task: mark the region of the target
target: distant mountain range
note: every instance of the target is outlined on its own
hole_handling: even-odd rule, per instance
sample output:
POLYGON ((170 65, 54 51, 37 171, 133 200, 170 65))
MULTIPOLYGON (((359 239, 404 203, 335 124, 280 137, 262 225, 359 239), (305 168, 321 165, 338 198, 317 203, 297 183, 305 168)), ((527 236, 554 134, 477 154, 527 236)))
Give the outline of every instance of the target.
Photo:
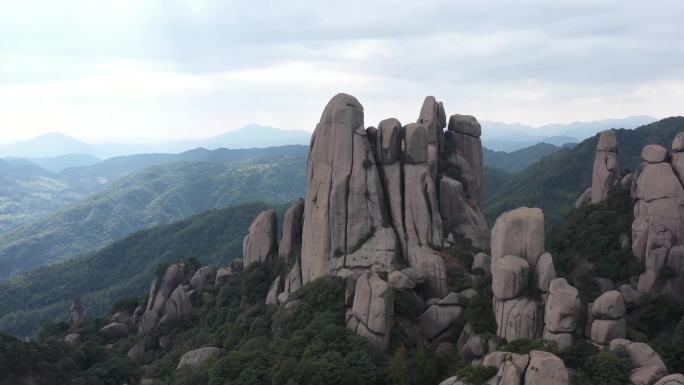
MULTIPOLYGON (((140 143, 114 143, 92 144, 58 133, 48 133, 29 140, 4 145, 0 145, 0 158, 37 158, 39 164, 56 159, 43 159, 70 155, 65 159, 57 159, 62 167, 71 162, 67 167, 91 165, 94 157, 101 158, 108 158, 126 155, 152 153, 178 153, 197 148, 213 149, 224 148, 234 149, 261 148, 277 146, 301 144, 308 145, 310 140, 311 133, 299 130, 288 130, 264 126, 256 124, 251 124, 244 127, 212 138, 144 144, 140 143), (88 154, 77 157, 72 154, 88 154)), ((56 165, 51 166, 55 171, 56 165)))
POLYGON ((618 128, 632 129, 655 121, 658 119, 644 115, 639 115, 625 118, 600 120, 587 122, 574 122, 566 124, 556 123, 536 127, 518 123, 511 124, 491 121, 481 121, 483 145, 492 150, 509 152, 532 146, 538 143, 547 143, 559 146, 569 143, 576 143, 588 138, 605 129, 618 128))

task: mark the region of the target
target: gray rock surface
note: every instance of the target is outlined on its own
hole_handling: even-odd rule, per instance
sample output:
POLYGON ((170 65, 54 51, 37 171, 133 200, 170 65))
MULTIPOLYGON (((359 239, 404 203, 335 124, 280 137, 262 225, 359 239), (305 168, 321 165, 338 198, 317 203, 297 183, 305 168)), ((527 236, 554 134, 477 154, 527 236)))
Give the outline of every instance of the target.
POLYGON ((437 184, 437 179, 439 159, 440 150, 442 146, 443 130, 444 126, 442 121, 446 120, 442 118, 443 110, 443 106, 440 114, 440 105, 436 100, 434 96, 427 96, 424 101, 420 111, 419 117, 416 123, 421 125, 426 128, 427 161, 429 169, 429 174, 434 184, 437 184))
POLYGON ((537 260, 544 252, 544 217, 541 209, 523 207, 502 214, 496 221, 491 234, 492 243, 491 247, 492 259, 493 264, 499 258, 509 255, 515 255, 527 260, 532 268, 536 267, 537 260))
POLYGON ((205 289, 214 284, 217 274, 217 268, 208 266, 204 266, 206 267, 199 268, 192 277, 190 281, 192 288, 196 290, 200 290, 205 289))
POLYGON ((277 216, 274 210, 269 209, 262 212, 256 217, 250 226, 248 234, 245 237, 243 243, 243 254, 244 268, 255 262, 267 262, 272 260, 276 256, 278 251, 277 238, 277 216))
POLYGON ((348 314, 347 327, 359 335, 368 338, 375 347, 382 351, 388 347, 394 307, 393 289, 375 273, 368 272, 360 275, 356 282, 353 305, 348 314))
POLYGON ((187 352, 181 356, 177 369, 186 368, 195 369, 201 367, 204 362, 211 358, 218 358, 224 355, 225 353, 223 350, 215 347, 204 347, 187 352))
POLYGON ((128 324, 122 323, 113 322, 101 328, 98 332, 103 338, 108 339, 119 339, 128 337, 131 333, 130 329, 128 324))
POLYGON ((641 155, 641 159, 646 162, 651 163, 660 163, 665 161, 667 156, 667 149, 660 145, 655 144, 651 144, 645 146, 642 151, 641 155))
POLYGON ((492 262, 491 268, 492 272, 492 289, 495 296, 499 299, 503 300, 512 299, 518 297, 527 289, 529 281, 529 266, 528 261, 514 255, 507 255, 492 262))
POLYGON ((655 385, 684 385, 684 375, 680 374, 672 374, 667 376, 663 377, 654 384, 655 385))
POLYGON ((621 319, 612 320, 594 319, 591 331, 591 341, 597 344, 606 346, 614 339, 621 338, 625 338, 626 334, 626 324, 624 318, 619 318, 621 319))
POLYGON ((601 319, 618 319, 623 317, 626 312, 625 302, 622 295, 619 291, 613 290, 604 293, 594 301, 592 308, 593 317, 601 319))
POLYGON ((268 292, 266 299, 266 305, 278 305, 278 295, 280 292, 281 281, 281 277, 277 276, 273 282, 268 292))
POLYGON ((601 133, 597 146, 593 168, 591 192, 591 202, 595 204, 603 201, 608 195, 619 178, 618 151, 617 137, 614 130, 606 130, 601 133))
POLYGON ((490 243, 489 229, 480 208, 474 203, 467 200, 462 183, 446 176, 440 180, 439 199, 440 212, 443 222, 443 227, 446 234, 452 233, 456 234, 460 234, 471 240, 474 246, 480 249, 486 249, 490 243))
POLYGON ((549 295, 546 302, 545 317, 545 326, 547 330, 553 333, 574 333, 578 326, 578 321, 581 310, 581 304, 578 290, 572 286, 568 284, 564 278, 558 278, 551 281, 549 288, 549 295))
POLYGON ((524 381, 525 385, 569 385, 569 379, 568 373, 562 360, 551 353, 534 350, 530 352, 530 360, 529 365, 525 373, 524 381))
POLYGON ((343 268, 372 268, 388 272, 400 249, 394 230, 389 227, 389 217, 386 211, 385 196, 373 152, 370 146, 364 126, 363 108, 356 98, 345 94, 339 94, 332 98, 325 108, 313 134, 307 166, 307 195, 305 201, 301 259, 302 278, 305 283, 343 268), (367 243, 373 243, 371 247, 350 258, 352 254, 362 249, 367 243), (378 231, 384 228, 389 231, 378 231))
POLYGON ((397 235, 401 248, 402 254, 406 256, 407 247, 406 242, 406 234, 404 222, 403 195, 403 184, 402 147, 402 125, 397 119, 391 118, 380 122, 378 126, 378 134, 375 154, 389 209, 389 214, 392 225, 397 235))
POLYGON ((550 253, 545 253, 540 256, 535 269, 535 274, 533 275, 533 279, 538 289, 543 293, 549 292, 549 286, 552 281, 556 278, 556 272, 555 267, 553 262, 553 258, 550 253))
POLYGON ((304 199, 297 199, 288 209, 285 214, 283 221, 283 231, 280 243, 279 242, 278 254, 279 258, 289 265, 293 264, 301 254, 302 232, 303 223, 304 203, 304 199))
POLYGON ((497 324, 497 336, 504 338, 510 341, 517 339, 524 338, 533 339, 541 337, 543 322, 543 311, 535 300, 523 296, 515 299, 507 300, 500 300, 494 297, 494 307, 497 324))
POLYGON ((222 267, 217 270, 217 271, 215 279, 215 284, 217 287, 221 287, 225 285, 230 277, 234 274, 234 272, 232 268, 228 267, 222 267))
POLYGON ((83 319, 84 315, 84 310, 79 296, 74 297, 70 306, 70 319, 71 325, 76 325, 80 323, 83 319))
POLYGON ((482 146, 480 138, 481 134, 481 128, 479 123, 473 116, 456 114, 450 117, 448 125, 448 130, 455 134, 455 152, 466 160, 471 169, 472 175, 472 185, 467 187, 466 193, 473 199, 476 205, 484 204, 483 175, 483 155, 482 146))

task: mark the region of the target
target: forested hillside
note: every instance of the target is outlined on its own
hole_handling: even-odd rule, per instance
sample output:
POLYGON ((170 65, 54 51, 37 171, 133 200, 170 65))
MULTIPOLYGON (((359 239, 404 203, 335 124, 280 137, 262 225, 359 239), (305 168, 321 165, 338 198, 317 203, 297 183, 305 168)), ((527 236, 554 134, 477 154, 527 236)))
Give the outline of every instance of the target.
POLYGON ((276 160, 222 163, 206 162, 176 162, 150 167, 141 172, 123 178, 105 190, 63 210, 17 229, 0 237, 0 278, 5 278, 15 273, 77 256, 104 246, 135 231, 153 226, 172 222, 209 209, 225 207, 247 202, 261 201, 275 203, 287 202, 304 195, 305 157, 281 157, 276 160))
POLYGON ((539 143, 532 146, 511 152, 495 151, 483 147, 483 152, 484 164, 489 167, 495 168, 509 172, 519 172, 548 155, 558 151, 565 147, 572 147, 574 144, 562 147, 547 143, 539 143))
POLYGON ((160 264, 195 257, 206 264, 225 264, 242 254, 242 240, 254 216, 267 206, 263 204, 246 204, 240 206, 211 211, 175 223, 137 232, 97 252, 61 263, 40 268, 0 283, 0 307, 3 311, 0 320, 0 331, 17 335, 33 335, 44 321, 66 319, 69 312, 69 304, 73 296, 80 295, 87 313, 96 316, 106 312, 117 299, 133 295, 137 296, 144 292, 160 264))
MULTIPOLYGON (((582 142, 571 149, 564 149, 544 158, 505 182, 492 196, 488 197, 484 211, 490 225, 503 212, 522 206, 539 207, 544 210, 547 226, 555 224, 570 210, 581 193, 591 184, 592 168, 598 137, 597 135, 582 142)), ((672 117, 632 130, 621 129, 617 131, 619 150, 619 161, 621 170, 633 170, 639 165, 641 151, 646 144, 659 144, 669 147, 675 135, 684 129, 684 117, 672 117)))

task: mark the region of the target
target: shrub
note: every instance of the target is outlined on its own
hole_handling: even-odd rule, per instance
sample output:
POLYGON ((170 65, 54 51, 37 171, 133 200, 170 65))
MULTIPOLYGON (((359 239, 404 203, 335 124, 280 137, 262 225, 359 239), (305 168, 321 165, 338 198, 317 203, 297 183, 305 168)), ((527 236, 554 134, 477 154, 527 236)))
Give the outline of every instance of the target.
POLYGON ((482 385, 499 372, 497 368, 491 366, 477 365, 469 365, 458 370, 457 375, 459 379, 467 384, 472 385, 482 385))
POLYGON ((623 385, 629 382, 630 372, 632 368, 628 353, 622 348, 613 353, 609 352, 601 352, 595 355, 588 357, 584 364, 577 373, 572 382, 573 385, 591 385, 595 384, 608 385, 623 385))
POLYGON ((550 352, 554 351, 552 345, 547 341, 540 339, 529 339, 523 338, 511 341, 502 346, 499 350, 503 351, 520 354, 529 354, 529 352, 533 350, 537 350, 550 352))
POLYGON ((495 315, 493 309, 492 297, 494 297, 490 286, 483 288, 477 296, 471 300, 465 311, 465 318, 477 334, 492 334, 496 332, 497 327, 495 315))

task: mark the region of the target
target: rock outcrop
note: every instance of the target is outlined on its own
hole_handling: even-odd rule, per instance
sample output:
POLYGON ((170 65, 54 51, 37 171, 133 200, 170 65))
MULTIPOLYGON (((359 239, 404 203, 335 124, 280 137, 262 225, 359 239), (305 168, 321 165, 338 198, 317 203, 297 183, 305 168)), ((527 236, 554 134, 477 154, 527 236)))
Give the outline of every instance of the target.
POLYGON ((248 234, 245 237, 243 243, 243 260, 245 268, 251 264, 257 262, 267 262, 273 259, 278 252, 277 237, 277 216, 274 210, 269 209, 262 212, 256 217, 250 226, 248 234))
POLYGON ((382 184, 365 130, 363 108, 356 98, 345 94, 337 94, 327 105, 313 134, 307 167, 307 195, 305 201, 301 259, 302 276, 304 283, 335 272, 341 268, 362 269, 376 268, 382 271, 389 271, 400 249, 395 231, 390 227, 382 184))
POLYGON ((619 181, 618 148, 617 138, 614 129, 601 132, 597 146, 593 169, 591 192, 591 203, 599 203, 604 201, 615 185, 616 181, 619 181))
POLYGON ((291 265, 300 257, 301 251, 304 205, 304 199, 298 199, 286 212, 283 221, 283 231, 278 250, 278 255, 280 259, 286 262, 286 264, 291 265))
POLYGON ((645 271, 638 279, 636 288, 640 293, 654 295, 660 293, 668 294, 684 303, 684 187, 677 171, 681 166, 681 144, 684 134, 679 134, 672 143, 673 154, 671 158, 664 147, 657 145, 646 145, 642 152, 642 163, 636 171, 632 187, 632 197, 635 201, 632 229, 632 252, 645 265, 645 271))
POLYGON ((478 206, 468 202, 463 185, 461 182, 446 176, 443 176, 440 182, 439 189, 439 205, 441 217, 443 218, 443 225, 444 233, 448 235, 460 234, 471 240, 474 246, 481 249, 486 249, 490 241, 489 231, 483 215, 478 206))
POLYGON ((394 304, 393 289, 376 273, 368 273, 360 274, 356 282, 352 307, 347 313, 347 319, 346 323, 347 327, 359 335, 368 338, 375 347, 382 351, 386 349, 389 343, 390 330, 394 309, 394 304))
POLYGON ((562 350, 570 347, 574 341, 574 336, 578 326, 581 309, 581 304, 578 290, 572 286, 568 284, 564 278, 558 278, 551 281, 549 288, 549 293, 546 302, 544 324, 544 339, 548 341, 556 343, 558 348, 562 350))
POLYGON ((177 369, 187 368, 191 369, 195 369, 201 367, 203 363, 212 358, 218 358, 224 355, 225 353, 223 350, 215 347, 204 347, 187 352, 181 356, 177 369))
POLYGON ((74 297, 70 306, 70 319, 71 325, 76 325, 80 323, 83 319, 84 315, 84 310, 79 296, 74 297))
POLYGON ((544 219, 542 211, 536 208, 520 208, 503 214, 497 220, 492 230, 491 264, 493 299, 495 314, 497 322, 497 335, 508 340, 523 338, 535 339, 542 336, 544 321, 544 301, 540 298, 532 298, 526 294, 529 287, 541 286, 541 293, 548 292, 548 287, 544 287, 544 282, 550 282, 551 277, 555 277, 551 255, 544 255, 544 219), (543 261, 538 268, 539 260, 543 261))
POLYGON ((165 320, 188 316, 192 309, 190 280, 196 273, 184 263, 176 263, 169 266, 161 277, 155 278, 152 283, 149 294, 148 301, 140 321, 138 332, 143 335, 165 320))
POLYGON ((598 345, 606 347, 615 339, 624 339, 626 335, 626 322, 624 318, 626 311, 625 303, 622 295, 619 291, 613 290, 603 294, 594 301, 591 307, 591 315, 593 320, 591 328, 591 338, 592 342, 598 345))
POLYGON ((470 167, 471 177, 465 189, 467 196, 473 200, 476 206, 482 204, 484 199, 483 178, 483 152, 480 138, 481 134, 481 126, 473 116, 456 114, 450 117, 448 125, 448 131, 453 134, 453 140, 451 141, 455 146, 454 153, 463 158, 470 167))

